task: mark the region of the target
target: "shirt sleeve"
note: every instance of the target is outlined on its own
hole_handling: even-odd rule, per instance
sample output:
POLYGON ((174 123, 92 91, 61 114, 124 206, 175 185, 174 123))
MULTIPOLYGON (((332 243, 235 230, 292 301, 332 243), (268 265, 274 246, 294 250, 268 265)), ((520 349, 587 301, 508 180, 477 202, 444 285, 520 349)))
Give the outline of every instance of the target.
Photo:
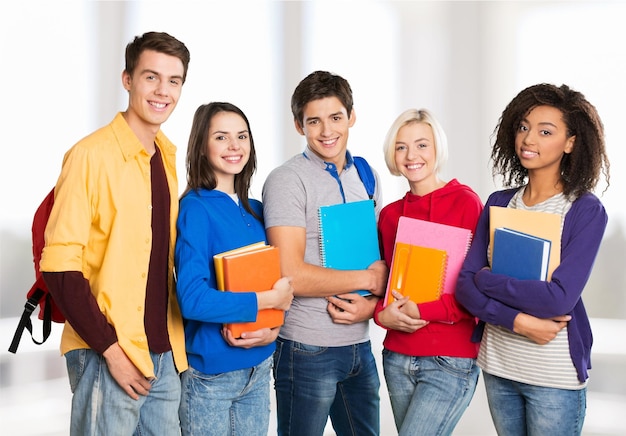
POLYGON ((267 178, 263 186, 262 195, 264 220, 266 229, 275 226, 293 226, 307 228, 306 214, 307 202, 307 195, 305 186, 302 180, 293 169, 282 166, 273 170, 267 178))
POLYGON ((102 313, 96 301, 91 292, 89 284, 81 272, 75 271, 65 272, 43 272, 42 274, 55 303, 72 327, 85 342, 97 353, 101 354, 111 345, 117 341, 117 336, 115 330, 108 322, 106 318, 102 313))

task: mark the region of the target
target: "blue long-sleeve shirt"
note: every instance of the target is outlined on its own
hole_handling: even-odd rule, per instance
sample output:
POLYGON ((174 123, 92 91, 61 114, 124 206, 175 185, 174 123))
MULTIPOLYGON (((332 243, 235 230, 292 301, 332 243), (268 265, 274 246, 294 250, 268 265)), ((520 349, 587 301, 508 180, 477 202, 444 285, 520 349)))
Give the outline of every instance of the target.
POLYGON ((519 280, 503 275, 492 273, 488 268, 489 222, 489 206, 507 206, 517 189, 509 189, 491 193, 479 220, 475 236, 459 276, 456 293, 457 300, 481 321, 474 336, 475 341, 480 340, 485 322, 513 330, 513 322, 518 313, 525 313, 540 318, 546 318, 569 314, 572 318, 568 325, 568 333, 570 354, 580 381, 584 382, 588 377, 587 370, 591 368, 590 357, 592 342, 592 333, 581 295, 590 275, 608 220, 605 208, 595 195, 587 193, 575 200, 565 217, 561 239, 561 263, 554 271, 550 282, 519 280))
MULTIPOLYGON (((255 322, 258 308, 256 294, 252 292, 225 292, 217 290, 213 255, 253 243, 266 240, 263 223, 247 212, 241 205, 237 205, 227 194, 216 190, 189 191, 181 200, 177 224, 178 233, 175 251, 175 263, 177 279, 177 295, 184 321, 186 349, 189 363, 193 368, 207 374, 221 373, 255 366, 271 355, 275 348, 274 344, 246 349, 230 346, 221 335, 222 323, 255 322)), ((262 204, 256 200, 250 200, 251 206, 258 216, 262 217, 262 204)))

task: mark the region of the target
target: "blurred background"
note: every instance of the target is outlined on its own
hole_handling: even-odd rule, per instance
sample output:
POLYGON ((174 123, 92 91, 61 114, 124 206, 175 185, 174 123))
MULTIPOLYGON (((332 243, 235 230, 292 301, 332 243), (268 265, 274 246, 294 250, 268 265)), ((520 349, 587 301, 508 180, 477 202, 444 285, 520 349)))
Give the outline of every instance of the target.
MULTIPOLYGON (((177 158, 180 190, 185 188, 185 152, 194 109, 209 101, 230 101, 249 116, 257 148, 258 168, 251 194, 260 199, 263 180, 272 169, 303 149, 304 141, 295 131, 289 105, 292 90, 305 75, 321 68, 344 76, 353 88, 357 121, 351 130, 349 150, 368 159, 381 175, 384 204, 400 198, 408 188, 403 180, 389 175, 383 160, 382 143, 388 127, 398 114, 409 107, 431 109, 448 134, 450 157, 443 178, 454 178, 474 188, 483 200, 501 185, 492 178, 489 157, 492 133, 506 104, 524 87, 541 82, 567 85, 582 92, 597 108, 605 124, 608 151, 612 166, 610 190, 601 182, 597 191, 609 214, 609 225, 590 281, 583 295, 592 322, 594 341, 584 435, 626 435, 626 423, 619 414, 626 410, 626 271, 624 267, 626 208, 623 198, 626 182, 622 99, 625 95, 626 55, 624 51, 626 3, 618 1, 301 1, 27 1, 3 3, 0 28, 3 63, 0 73, 5 105, 1 122, 3 135, 0 186, 3 204, 0 210, 0 424, 4 435, 67 435, 71 397, 64 362, 58 351, 61 326, 57 325, 45 346, 34 346, 25 333, 16 356, 7 352, 28 289, 34 280, 30 233, 33 213, 60 173, 63 154, 79 139, 112 120, 116 112, 127 109, 127 96, 121 85, 125 45, 136 35, 152 30, 166 31, 184 42, 192 53, 189 72, 178 107, 162 129, 179 147, 177 158)), ((494 435, 481 380, 473 401, 456 430, 457 435, 494 435)), ((396 435, 384 381, 381 387, 381 435, 396 435)), ((383 331, 372 323, 371 338, 379 364, 383 331)), ((39 338, 41 323, 34 323, 39 338)))

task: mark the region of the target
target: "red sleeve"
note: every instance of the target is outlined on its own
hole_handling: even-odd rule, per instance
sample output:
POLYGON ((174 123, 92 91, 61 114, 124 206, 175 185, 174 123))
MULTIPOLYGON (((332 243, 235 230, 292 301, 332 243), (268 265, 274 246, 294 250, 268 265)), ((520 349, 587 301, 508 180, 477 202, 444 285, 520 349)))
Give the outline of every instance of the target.
POLYGON ((420 312, 420 318, 427 321, 433 321, 457 323, 461 320, 474 318, 473 316, 457 302, 456 298, 451 294, 443 294, 439 300, 431 302, 418 304, 418 308, 420 312))
POLYGON ((89 284, 81 272, 74 271, 66 272, 43 272, 43 278, 56 304, 72 327, 93 350, 101 354, 111 345, 117 341, 115 329, 109 324, 106 318, 101 312, 97 303, 91 292, 89 284))
POLYGON ((379 299, 375 307, 373 318, 374 322, 379 326, 387 330, 389 330, 388 328, 379 323, 378 317, 379 313, 384 309, 383 305, 384 301, 384 296, 383 298, 379 298, 379 299))

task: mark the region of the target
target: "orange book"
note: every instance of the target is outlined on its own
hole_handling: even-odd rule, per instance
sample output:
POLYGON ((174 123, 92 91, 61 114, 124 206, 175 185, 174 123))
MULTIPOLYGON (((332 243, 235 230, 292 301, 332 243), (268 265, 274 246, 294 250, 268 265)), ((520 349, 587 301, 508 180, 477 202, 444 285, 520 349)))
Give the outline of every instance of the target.
POLYGON ((396 291, 405 296, 409 296, 410 300, 418 304, 438 300, 443 290, 447 263, 447 255, 445 250, 419 246, 401 242, 396 242, 395 244, 388 291, 386 297, 385 306, 395 300, 391 291, 396 291))
MULTIPOLYGON (((426 247, 444 251, 446 255, 446 263, 442 289, 442 294, 453 294, 455 290, 457 279, 472 239, 472 232, 467 229, 419 219, 401 216, 398 222, 395 243, 399 242, 415 246, 426 247)), ((394 299, 391 295, 391 274, 387 285, 384 306, 394 299)), ((393 256, 395 256, 395 251, 390 262, 394 263, 393 256)))
MULTIPOLYGON (((264 245, 264 247, 238 253, 221 256, 224 284, 224 289, 233 292, 260 292, 270 290, 274 284, 281 276, 279 251, 277 247, 264 245)), ((255 322, 226 324, 228 328, 236 338, 240 337, 242 332, 257 330, 263 328, 273 328, 284 324, 284 311, 277 309, 265 309, 259 311, 255 322)))
POLYGON ((237 254, 261 249, 264 249, 269 246, 263 241, 261 241, 217 254, 213 256, 216 276, 217 289, 221 290, 225 290, 224 286, 223 263, 223 257, 237 254))

